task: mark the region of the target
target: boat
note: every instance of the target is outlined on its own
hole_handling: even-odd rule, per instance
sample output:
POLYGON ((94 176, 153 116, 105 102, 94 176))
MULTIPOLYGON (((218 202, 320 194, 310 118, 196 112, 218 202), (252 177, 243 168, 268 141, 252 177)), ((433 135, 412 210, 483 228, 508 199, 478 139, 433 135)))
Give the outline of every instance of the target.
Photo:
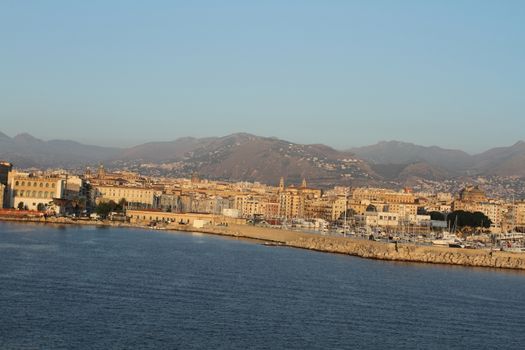
POLYGON ((442 237, 442 238, 431 241, 433 245, 445 246, 449 246, 452 244, 461 244, 461 242, 455 234, 449 233, 444 233, 442 237))
POLYGON ((450 243, 448 246, 451 248, 465 248, 466 246, 464 244, 458 243, 450 243))
POLYGON ((455 233, 457 226, 457 216, 456 216, 454 225, 453 226, 451 232, 443 232, 442 237, 439 239, 433 240, 431 244, 441 246, 446 246, 450 247, 452 245, 461 245, 462 241, 457 237, 455 233))

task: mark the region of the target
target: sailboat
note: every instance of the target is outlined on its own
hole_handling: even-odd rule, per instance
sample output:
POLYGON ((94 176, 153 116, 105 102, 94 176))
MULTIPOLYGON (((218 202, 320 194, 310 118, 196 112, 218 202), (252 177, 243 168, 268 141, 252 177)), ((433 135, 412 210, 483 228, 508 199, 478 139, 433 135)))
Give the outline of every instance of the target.
MULTIPOLYGON (((515 218, 515 213, 513 213, 511 217, 513 218, 511 223, 512 227, 511 232, 505 234, 499 239, 502 243, 501 250, 506 252, 521 253, 525 253, 525 246, 522 244, 525 239, 525 235, 522 233, 516 232, 515 227, 516 229, 515 218)), ((515 203, 513 197, 513 212, 515 209, 515 203)))
POLYGON ((442 237, 439 239, 433 240, 431 244, 441 246, 454 247, 463 248, 464 246, 461 242, 461 240, 457 237, 456 232, 457 226, 458 216, 456 216, 454 224, 452 228, 452 232, 448 231, 449 232, 443 232, 442 237))

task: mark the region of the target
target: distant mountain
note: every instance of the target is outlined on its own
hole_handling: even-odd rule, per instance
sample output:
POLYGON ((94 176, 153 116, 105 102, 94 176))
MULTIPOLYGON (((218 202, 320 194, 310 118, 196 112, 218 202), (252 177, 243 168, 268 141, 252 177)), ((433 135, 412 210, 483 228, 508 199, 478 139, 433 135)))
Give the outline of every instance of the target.
POLYGON ((207 177, 218 179, 259 181, 267 183, 277 183, 280 177, 284 175, 288 182, 299 183, 303 177, 317 184, 336 184, 346 179, 348 181, 375 177, 372 171, 365 162, 350 162, 355 157, 352 153, 339 151, 324 145, 303 145, 268 137, 261 137, 245 133, 238 133, 223 137, 199 139, 189 138, 180 139, 170 142, 150 143, 134 147, 124 151, 113 160, 114 164, 130 163, 131 161, 168 163, 177 162, 173 175, 186 175, 196 172, 207 177))
POLYGON ((413 162, 415 163, 403 164, 371 164, 371 168, 386 180, 391 180, 406 181, 415 178, 420 178, 437 181, 444 180, 451 177, 451 172, 437 166, 434 166, 426 162, 413 162))
POLYGON ((520 141, 511 146, 495 148, 474 156, 475 162, 474 170, 478 173, 494 175, 509 176, 515 175, 518 176, 525 176, 525 141, 520 141))
POLYGON ((120 149, 114 148, 85 145, 74 141, 60 140, 43 141, 32 136, 26 133, 20 134, 12 138, 0 132, 0 158, 13 162, 18 167, 68 167, 105 160, 109 157, 120 152, 120 149))
POLYGON ((355 148, 349 150, 358 156, 372 163, 379 164, 409 164, 423 162, 449 171, 453 173, 473 166, 474 162, 471 155, 459 150, 444 149, 436 146, 427 147, 398 141, 383 141, 374 145, 355 148))
POLYGON ((124 160, 139 160, 157 162, 166 162, 182 160, 190 152, 201 147, 202 147, 219 138, 204 138, 200 139, 191 137, 184 137, 173 141, 163 142, 150 142, 126 149, 115 155, 115 159, 124 160))
POLYGON ((413 182, 419 179, 440 180, 463 175, 480 175, 525 176, 525 142, 521 141, 511 146, 495 148, 476 155, 470 155, 462 151, 445 149, 436 146, 426 147, 397 141, 381 142, 375 145, 356 148, 346 151, 339 151, 327 146, 318 144, 306 145, 269 137, 261 137, 245 133, 238 133, 222 137, 195 138, 187 137, 165 142, 152 142, 125 149, 87 145, 73 141, 63 140, 43 141, 26 133, 20 134, 12 138, 0 132, 0 158, 13 162, 18 167, 79 167, 103 162, 109 167, 124 168, 161 176, 189 176, 195 172, 212 179, 259 181, 276 185, 281 176, 285 177, 288 183, 299 183, 304 177, 314 186, 329 186, 341 184, 354 185, 375 185, 391 181, 402 182, 413 182))

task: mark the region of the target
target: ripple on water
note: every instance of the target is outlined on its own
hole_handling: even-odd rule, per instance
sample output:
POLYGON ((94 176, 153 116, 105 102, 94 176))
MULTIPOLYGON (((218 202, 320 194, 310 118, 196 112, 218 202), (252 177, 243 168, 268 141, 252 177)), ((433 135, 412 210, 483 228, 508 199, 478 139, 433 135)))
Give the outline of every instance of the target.
POLYGON ((1 327, 0 348, 83 348, 96 349, 119 348, 284 348, 289 349, 320 348, 435 348, 510 348, 521 349, 525 339, 523 332, 525 299, 525 274, 476 269, 390 263, 284 248, 270 248, 248 242, 210 236, 134 230, 77 228, 59 231, 55 228, 40 226, 37 232, 20 230, 17 225, 0 224, 0 323, 1 327))

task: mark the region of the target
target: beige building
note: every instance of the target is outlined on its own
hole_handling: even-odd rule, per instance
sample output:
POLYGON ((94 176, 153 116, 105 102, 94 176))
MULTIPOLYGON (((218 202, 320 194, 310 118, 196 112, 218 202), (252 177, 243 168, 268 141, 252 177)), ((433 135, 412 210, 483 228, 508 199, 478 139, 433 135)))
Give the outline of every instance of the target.
POLYGON ((292 188, 280 193, 280 197, 279 216, 286 219, 302 218, 304 215, 305 199, 307 198, 300 193, 298 189, 294 189, 292 188))
POLYGON ((520 228, 525 228, 525 202, 520 202, 515 204, 515 225, 520 228))
POLYGON ((398 214, 400 218, 407 218, 411 216, 416 216, 417 214, 417 208, 418 208, 416 204, 399 204, 395 203, 397 204, 385 204, 383 209, 387 212, 394 213, 398 214))
POLYGON ((459 201, 466 202, 472 202, 476 203, 487 202, 488 200, 485 194, 479 187, 480 186, 475 186, 469 185, 460 191, 459 196, 459 201))
POLYGON ((4 197, 6 186, 0 183, 0 208, 3 208, 4 206, 4 197))
POLYGON ((399 203, 410 204, 415 203, 415 198, 414 194, 407 192, 396 192, 391 190, 378 188, 356 188, 352 193, 352 198, 356 201, 361 201, 366 200, 372 203, 378 203, 401 204, 399 203))
POLYGON ((242 219, 210 214, 186 213, 175 213, 163 212, 159 210, 127 210, 126 215, 131 223, 148 224, 152 222, 169 222, 182 225, 192 226, 197 222, 199 223, 199 227, 210 225, 212 226, 223 223, 234 224, 245 224, 246 220, 242 219))
POLYGON ((305 202, 304 218, 311 219, 322 219, 328 221, 335 221, 339 219, 344 213, 346 209, 348 209, 346 198, 343 196, 332 196, 330 197, 326 197, 307 199, 305 202))
POLYGON ((283 178, 281 178, 278 191, 279 199, 279 217, 286 219, 303 218, 305 217, 305 208, 306 200, 310 200, 320 198, 322 194, 322 190, 307 187, 306 181, 304 179, 300 187, 291 186, 285 187, 283 178))
POLYGON ((12 172, 9 179, 10 207, 31 210, 38 210, 42 211, 53 206, 52 202, 54 198, 63 198, 65 182, 64 179, 49 176, 35 176, 31 174, 12 172))
POLYGON ((255 215, 264 215, 263 204, 264 199, 260 196, 246 195, 239 195, 235 197, 235 209, 237 209, 242 217, 249 218, 255 215))
POLYGON ((378 228, 397 227, 399 224, 399 218, 398 214, 394 213, 382 212, 367 212, 362 215, 355 215, 354 217, 357 225, 361 226, 370 227, 380 227, 378 228))
POLYGON ((154 205, 156 196, 160 196, 162 192, 156 189, 148 187, 138 187, 116 186, 94 186, 92 194, 96 203, 102 202, 113 201, 117 203, 124 198, 129 208, 130 207, 143 207, 152 208, 154 205))

